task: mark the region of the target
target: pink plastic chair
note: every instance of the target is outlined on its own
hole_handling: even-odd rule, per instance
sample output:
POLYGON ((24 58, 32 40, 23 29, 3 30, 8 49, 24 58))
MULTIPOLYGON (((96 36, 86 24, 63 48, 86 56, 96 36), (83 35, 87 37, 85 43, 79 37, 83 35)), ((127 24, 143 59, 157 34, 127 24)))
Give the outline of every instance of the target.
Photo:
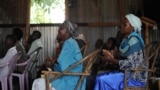
POLYGON ((11 74, 11 78, 9 82, 10 82, 10 85, 11 89, 9 90, 12 90, 13 85, 12 87, 12 82, 13 78, 12 80, 13 77, 18 77, 19 78, 19 82, 20 90, 25 90, 25 83, 26 85, 27 90, 29 90, 28 76, 28 68, 32 60, 35 56, 37 54, 33 55, 32 57, 28 57, 30 58, 25 61, 26 62, 16 64, 16 66, 25 66, 25 68, 23 72, 22 73, 18 73, 14 72, 11 74))
MULTIPOLYGON (((2 64, 0 64, 0 68, 2 68, 8 66, 8 71, 9 69, 8 74, 8 75, 1 77, 0 78, 2 89, 3 90, 8 90, 8 82, 7 82, 9 78, 10 80, 11 74, 15 68, 17 62, 20 58, 21 57, 21 53, 19 52, 14 56, 13 57, 11 60, 8 60, 10 61, 2 64)), ((10 88, 11 90, 11 87, 10 88)))

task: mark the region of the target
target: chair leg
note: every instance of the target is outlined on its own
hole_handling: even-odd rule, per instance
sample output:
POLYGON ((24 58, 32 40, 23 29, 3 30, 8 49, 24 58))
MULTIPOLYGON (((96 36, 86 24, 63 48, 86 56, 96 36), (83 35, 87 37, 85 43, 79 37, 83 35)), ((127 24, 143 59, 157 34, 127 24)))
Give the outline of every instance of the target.
POLYGON ((4 84, 5 90, 8 90, 8 82, 7 78, 4 78, 4 84))
POLYGON ((26 84, 25 82, 26 86, 25 84, 26 87, 26 90, 29 90, 29 83, 28 79, 29 81, 28 74, 28 73, 25 74, 25 78, 26 84))
POLYGON ((19 79, 20 85, 19 83, 20 87, 20 90, 24 90, 24 75, 21 75, 19 78, 19 79))
POLYGON ((4 86, 5 80, 3 79, 1 79, 1 90, 5 90, 5 84, 4 86))
MULTIPOLYGON (((12 84, 13 80, 13 76, 11 75, 9 78, 9 86, 10 90, 13 90, 13 82, 12 84)), ((8 90, 7 88, 6 90, 8 90)))
POLYGON ((79 87, 81 90, 81 86, 80 85, 82 84, 85 77, 83 76, 82 76, 75 87, 75 90, 78 90, 79 87))

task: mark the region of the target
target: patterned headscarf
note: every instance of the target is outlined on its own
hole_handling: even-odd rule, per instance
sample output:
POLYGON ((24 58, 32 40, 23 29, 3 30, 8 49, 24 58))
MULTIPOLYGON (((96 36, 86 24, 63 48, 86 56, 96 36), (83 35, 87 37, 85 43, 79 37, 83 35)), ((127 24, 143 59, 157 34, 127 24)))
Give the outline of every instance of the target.
POLYGON ((78 36, 77 27, 78 27, 77 24, 73 23, 69 21, 64 21, 61 26, 62 26, 66 27, 69 32, 72 36, 74 38, 78 36))
POLYGON ((140 34, 141 32, 141 28, 142 24, 140 18, 136 16, 133 14, 128 14, 124 17, 126 17, 130 23, 133 28, 134 26, 134 30, 140 34))

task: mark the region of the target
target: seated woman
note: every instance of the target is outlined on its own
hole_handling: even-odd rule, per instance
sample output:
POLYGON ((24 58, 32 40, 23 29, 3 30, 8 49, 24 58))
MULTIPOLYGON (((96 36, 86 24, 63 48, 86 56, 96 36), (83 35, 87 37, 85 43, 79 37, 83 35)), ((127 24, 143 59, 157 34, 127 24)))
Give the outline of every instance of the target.
MULTIPOLYGON (((57 61, 54 65, 53 70, 54 68, 54 71, 62 72, 63 71, 71 65, 78 61, 82 59, 82 55, 78 45, 74 38, 77 34, 76 33, 76 29, 77 25, 69 21, 64 21, 60 26, 58 31, 58 35, 64 42, 62 46, 61 52, 60 53, 57 59, 57 61)), ((75 87, 80 77, 78 76, 76 76, 64 75, 51 82, 51 86, 52 90, 70 90, 74 90, 75 87)), ((45 83, 45 79, 41 78, 34 80, 32 87, 32 90, 46 90, 45 83)), ((78 65, 78 66, 71 70, 71 72, 82 72, 83 66, 82 64, 78 65)), ((82 84, 84 84, 82 90, 85 90, 85 83, 82 84)), ((54 63, 54 60, 51 61, 54 63)))
MULTIPOLYGON (((90 76, 87 77, 87 79, 86 90, 92 90, 94 89, 95 81, 97 74, 102 72, 110 70, 117 69, 117 65, 113 65, 111 62, 107 62, 104 60, 101 59, 103 58, 97 58, 97 61, 92 65, 92 69, 91 69, 92 71, 90 75, 90 76)), ((111 37, 109 38, 108 38, 106 43, 104 45, 102 42, 102 40, 101 39, 97 39, 97 42, 95 44, 97 45, 95 45, 97 48, 98 50, 98 46, 101 48, 103 49, 101 50, 105 49, 112 53, 115 58, 118 58, 117 51, 118 51, 117 48, 116 38, 112 37, 111 37), (103 45, 103 47, 101 46, 103 45)), ((102 54, 103 53, 100 53, 100 57, 102 54)))
MULTIPOLYGON (((128 81, 128 86, 144 86, 146 85, 147 77, 147 71, 143 71, 131 72, 130 70, 134 68, 136 68, 147 59, 145 59, 145 54, 143 50, 145 46, 142 38, 140 33, 142 24, 139 18, 136 16, 132 14, 129 14, 125 16, 125 20, 123 25, 121 31, 125 36, 124 36, 119 48, 120 54, 121 55, 125 57, 126 57, 126 59, 120 60, 118 60, 114 58, 105 50, 103 50, 103 59, 107 61, 105 62, 111 62, 116 64, 119 65, 119 66, 121 70, 125 70, 125 69, 129 70, 128 75, 131 75, 131 76, 128 81), (133 74, 134 73, 134 75, 131 74, 133 74)), ((115 71, 109 71, 111 72, 106 72, 101 74, 96 77, 96 84, 94 88, 94 90, 123 90, 124 86, 124 74, 123 72, 115 71)), ((148 68, 148 66, 146 65, 144 65, 143 68, 148 68)))

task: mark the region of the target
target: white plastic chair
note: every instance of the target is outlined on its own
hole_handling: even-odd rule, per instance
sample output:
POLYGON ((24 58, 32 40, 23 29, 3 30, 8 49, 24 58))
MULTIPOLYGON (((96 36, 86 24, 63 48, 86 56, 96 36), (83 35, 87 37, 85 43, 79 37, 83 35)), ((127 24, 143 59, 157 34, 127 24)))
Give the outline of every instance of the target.
MULTIPOLYGON (((0 68, 2 68, 8 66, 8 71, 9 69, 8 74, 8 75, 0 77, 0 79, 2 90, 8 90, 8 82, 7 82, 9 78, 10 80, 11 74, 15 68, 17 62, 21 57, 21 53, 19 52, 14 56, 13 57, 11 60, 8 60, 10 61, 2 64, 0 64, 0 68)), ((11 90, 11 87, 10 88, 11 90)))
MULTIPOLYGON (((20 90, 25 90, 25 86, 26 84, 26 89, 29 90, 29 83, 28 79, 29 81, 28 72, 29 72, 28 68, 30 65, 33 59, 34 57, 35 59, 36 53, 34 53, 31 58, 30 56, 25 62, 16 64, 16 66, 21 67, 25 66, 25 68, 23 72, 22 73, 14 72, 11 74, 11 78, 16 77, 20 78, 19 79, 19 84, 20 90)), ((14 79, 10 79, 9 83, 10 81, 10 85, 11 89, 9 90, 12 90, 12 84, 13 86, 12 81, 14 79)))

